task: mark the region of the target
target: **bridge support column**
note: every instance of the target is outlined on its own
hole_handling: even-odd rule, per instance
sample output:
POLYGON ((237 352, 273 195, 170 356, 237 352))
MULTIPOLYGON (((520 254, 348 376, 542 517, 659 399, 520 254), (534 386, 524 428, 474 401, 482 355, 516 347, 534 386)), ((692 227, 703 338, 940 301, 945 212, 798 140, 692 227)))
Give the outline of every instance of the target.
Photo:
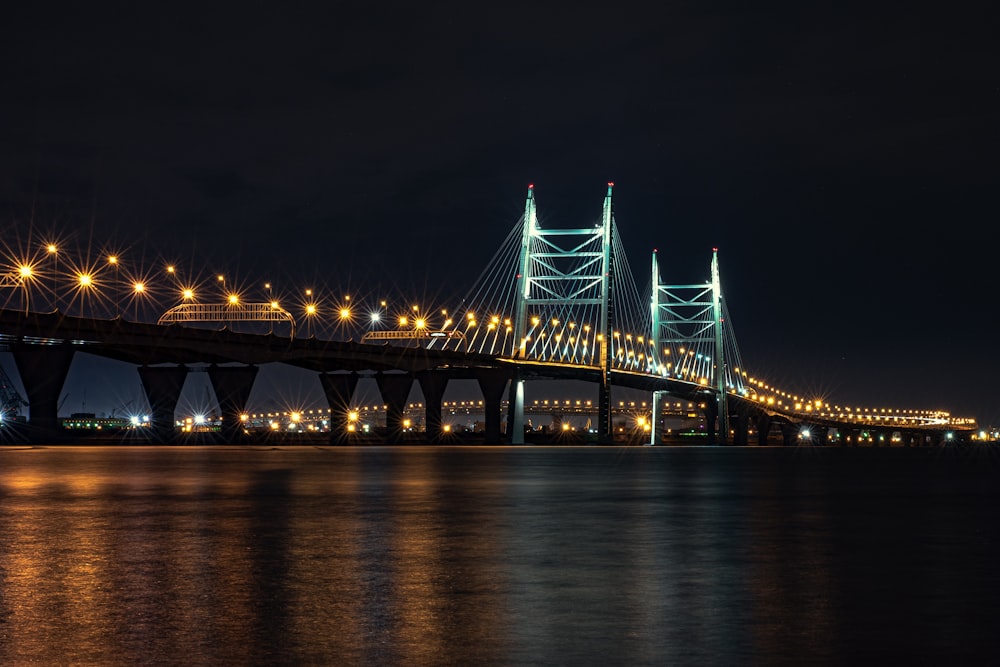
POLYGON ((156 443, 167 443, 171 441, 175 430, 175 411, 188 371, 185 365, 158 367, 140 366, 138 371, 151 411, 152 435, 156 443))
POLYGON ((785 446, 796 446, 798 443, 799 429, 798 425, 789 423, 781 423, 781 429, 783 441, 782 444, 785 446))
POLYGON ((611 391, 611 387, 607 377, 605 377, 600 384, 598 402, 598 442, 601 444, 614 444, 614 428, 612 416, 611 391))
POLYGON ((410 373, 391 374, 380 372, 376 374, 375 379, 383 400, 387 406, 386 411, 387 441, 391 443, 399 442, 402 438, 404 414, 407 399, 412 387, 413 377, 410 373))
POLYGON ((335 374, 331 373, 320 373, 319 378, 330 409, 330 439, 332 444, 339 444, 345 442, 351 434, 349 430, 348 414, 355 390, 359 380, 359 376, 357 372, 335 374))
POLYGON ((226 442, 230 442, 242 437, 243 433, 243 418, 248 400, 259 368, 254 365, 244 366, 224 367, 213 364, 208 367, 208 375, 220 407, 222 422, 222 434, 226 442))
POLYGON ((44 345, 29 345, 22 343, 13 343, 10 348, 29 403, 29 425, 32 431, 37 431, 33 439, 41 438, 61 431, 61 423, 58 416, 58 399, 73 359, 74 350, 72 345, 66 344, 52 346, 44 345))
POLYGON ((425 411, 425 433, 429 443, 437 443, 443 433, 442 401, 449 379, 447 371, 437 370, 428 370, 415 373, 424 397, 425 411))
POLYGON ((661 438, 661 409, 662 399, 666 392, 662 391, 652 391, 651 407, 650 440, 649 445, 658 445, 661 438))
POLYGON ((504 390, 510 377, 509 372, 499 369, 479 369, 475 374, 484 398, 485 437, 484 444, 501 444, 502 440, 501 431, 501 403, 504 390))
POLYGON ((733 437, 733 445, 744 446, 749 445, 749 415, 741 413, 736 415, 730 415, 730 419, 732 423, 734 432, 733 437))
POLYGON ((709 444, 720 444, 721 441, 718 435, 718 404, 713 400, 706 400, 704 409, 706 430, 709 444))
POLYGON ((769 433, 771 426, 771 419, 767 414, 762 414, 757 416, 756 423, 758 444, 765 447, 768 443, 769 437, 769 433))
POLYGON ((508 400, 508 433, 510 444, 520 445, 525 443, 524 432, 524 381, 516 370, 510 381, 508 400))

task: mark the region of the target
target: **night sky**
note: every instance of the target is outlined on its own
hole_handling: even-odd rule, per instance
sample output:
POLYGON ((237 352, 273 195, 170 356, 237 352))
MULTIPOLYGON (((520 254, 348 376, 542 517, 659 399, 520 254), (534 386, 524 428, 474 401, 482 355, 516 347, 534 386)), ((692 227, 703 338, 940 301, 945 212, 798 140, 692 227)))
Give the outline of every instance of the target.
POLYGON ((1000 87, 996 16, 973 5, 834 3, 605 3, 558 8, 540 4, 344 3, 36 3, 7 6, 0 34, 0 214, 5 246, 17 248, 54 235, 95 251, 112 246, 137 263, 173 262, 207 274, 226 272, 247 284, 314 285, 343 294, 384 291, 442 300, 463 295, 523 212, 526 186, 534 182, 541 224, 551 227, 583 226, 598 221, 607 180, 615 181, 615 219, 640 286, 647 283, 650 251, 658 247, 664 282, 684 283, 708 280, 712 248, 718 246, 723 288, 746 367, 773 384, 844 405, 938 409, 1000 425, 997 278, 1000 87))

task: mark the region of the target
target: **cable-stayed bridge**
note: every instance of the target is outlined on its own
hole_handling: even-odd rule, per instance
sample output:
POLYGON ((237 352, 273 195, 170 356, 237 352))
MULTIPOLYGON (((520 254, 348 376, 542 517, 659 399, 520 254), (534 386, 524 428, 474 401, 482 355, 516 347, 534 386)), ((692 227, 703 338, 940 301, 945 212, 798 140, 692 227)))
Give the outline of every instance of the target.
MULTIPOLYGON (((31 310, 31 288, 45 283, 35 262, 14 259, 1 285, 21 294, 24 308, 0 310, 0 338, 11 351, 27 392, 32 426, 49 431, 58 423, 56 401, 76 349, 136 364, 161 436, 174 425, 173 413, 188 371, 193 365, 206 364, 230 436, 237 437, 259 364, 282 363, 316 371, 329 402, 335 438, 342 434, 335 415, 348 415, 359 377, 374 376, 387 408, 390 438, 401 429, 403 407, 414 381, 419 383, 427 405, 427 435, 432 441, 441 425, 441 400, 451 379, 477 379, 486 404, 487 441, 524 443, 524 383, 543 378, 583 380, 598 385, 597 439, 612 443, 612 391, 619 386, 652 393, 651 443, 658 443, 659 403, 667 395, 693 402, 704 412, 711 442, 746 444, 751 430, 763 444, 775 429, 786 443, 801 442, 803 433, 825 434, 824 440, 855 444, 871 432, 891 433, 907 444, 925 444, 976 431, 976 422, 938 411, 901 410, 879 411, 834 406, 771 387, 748 372, 742 362, 723 292, 717 251, 713 251, 704 281, 679 284, 664 282, 653 250, 649 279, 640 290, 621 241, 612 206, 613 184, 608 183, 600 218, 586 227, 551 229, 539 225, 533 185, 528 188, 523 215, 458 305, 427 314, 418 308, 387 323, 373 317, 360 342, 317 338, 310 331, 317 308, 307 302, 301 322, 277 299, 249 302, 235 291, 219 302, 197 299, 193 288, 180 289, 181 303, 165 309, 154 324, 139 322, 139 305, 147 284, 135 281, 125 286, 137 317, 129 321, 126 304, 112 319, 31 310), (240 330, 264 323, 270 328, 266 335, 240 330)), ((79 271, 50 278, 74 281, 81 306, 95 278, 79 271)), ((335 313, 343 321, 355 316, 346 304, 335 313)), ((106 279, 119 302, 123 283, 106 279)))

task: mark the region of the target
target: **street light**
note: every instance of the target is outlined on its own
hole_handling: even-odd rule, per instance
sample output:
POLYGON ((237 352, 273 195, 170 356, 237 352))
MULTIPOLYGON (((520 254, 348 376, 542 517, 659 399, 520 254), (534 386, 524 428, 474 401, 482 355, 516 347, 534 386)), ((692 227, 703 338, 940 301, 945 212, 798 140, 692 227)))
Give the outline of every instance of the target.
MULTIPOLYGON (((229 306, 236 307, 240 305, 240 296, 236 293, 228 293, 226 296, 226 300, 229 306)), ((233 321, 231 318, 226 325, 231 329, 233 328, 233 321)))
MULTIPOLYGON (((317 312, 317 306, 313 303, 308 303, 305 307, 306 320, 307 326, 307 337, 312 338, 312 321, 317 312)), ((311 289, 306 291, 311 293, 311 289)))
MULTIPOLYGON (((267 295, 267 299, 270 304, 271 310, 276 310, 278 307, 278 302, 273 298, 272 289, 272 285, 270 282, 266 282, 264 285, 267 295)), ((269 318, 269 334, 274 332, 274 320, 269 318)))
POLYGON ((46 244, 46 250, 49 256, 53 258, 54 266, 52 277, 52 304, 54 310, 58 310, 59 304, 58 295, 57 293, 58 287, 57 283, 58 279, 58 267, 59 255, 57 245, 53 243, 46 244))
POLYGON ((77 288, 81 296, 81 304, 80 313, 83 317, 85 313, 86 297, 87 293, 93 288, 94 284, 92 275, 88 273, 79 273, 77 276, 78 287, 77 288))
POLYGON ((30 300, 29 283, 34 274, 32 267, 26 264, 20 265, 18 270, 24 293, 24 300, 25 314, 28 315, 30 308, 30 300))
POLYGON ((139 322, 139 301, 141 296, 145 294, 146 290, 145 284, 141 281, 136 281, 133 285, 133 296, 135 304, 135 321, 139 322))
POLYGON ((108 258, 108 264, 114 268, 115 276, 114 285, 115 313, 116 317, 121 315, 120 304, 120 300, 118 279, 119 269, 119 258, 115 255, 110 255, 108 258))

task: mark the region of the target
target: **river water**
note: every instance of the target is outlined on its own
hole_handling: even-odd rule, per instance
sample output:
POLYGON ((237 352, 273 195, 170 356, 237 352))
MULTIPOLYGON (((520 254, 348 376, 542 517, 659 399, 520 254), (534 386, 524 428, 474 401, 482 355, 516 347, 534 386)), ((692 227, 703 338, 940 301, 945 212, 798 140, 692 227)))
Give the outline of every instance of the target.
POLYGON ((1000 606, 1000 460, 996 448, 869 449, 750 447, 0 447, 0 665, 329 665, 998 664, 1000 641, 996 631, 1000 606))

